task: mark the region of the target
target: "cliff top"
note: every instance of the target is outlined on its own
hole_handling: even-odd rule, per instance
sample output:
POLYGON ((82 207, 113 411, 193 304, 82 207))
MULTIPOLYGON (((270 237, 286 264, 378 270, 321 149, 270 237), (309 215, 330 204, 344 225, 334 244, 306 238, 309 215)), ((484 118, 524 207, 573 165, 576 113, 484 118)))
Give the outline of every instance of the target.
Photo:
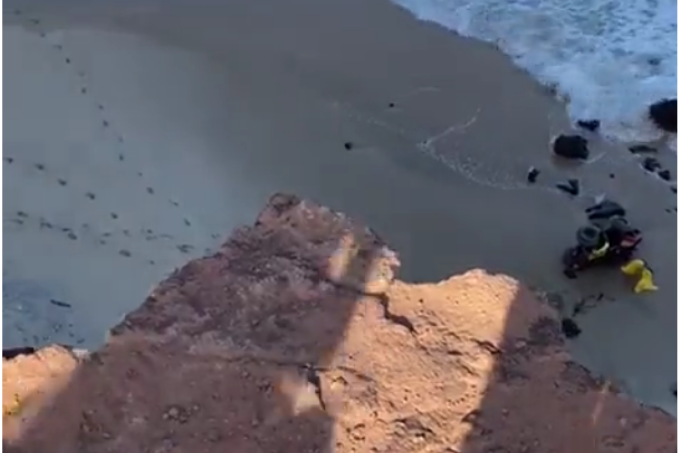
POLYGON ((240 229, 214 255, 190 262, 161 283, 142 305, 111 330, 107 345, 83 358, 57 346, 3 361, 4 443, 9 451, 92 452, 372 452, 498 453, 541 452, 675 452, 677 443, 675 419, 658 410, 643 407, 617 391, 613 384, 595 376, 569 359, 556 313, 514 279, 477 270, 434 284, 410 284, 395 280, 399 259, 374 232, 335 212, 289 195, 274 195, 253 226, 240 229))

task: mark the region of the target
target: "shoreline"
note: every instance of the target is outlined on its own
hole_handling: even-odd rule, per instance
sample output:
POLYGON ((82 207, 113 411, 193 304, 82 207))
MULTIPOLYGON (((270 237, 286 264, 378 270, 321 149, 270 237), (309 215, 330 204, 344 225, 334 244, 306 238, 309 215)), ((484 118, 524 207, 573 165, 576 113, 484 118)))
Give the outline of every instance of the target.
MULTIPOLYGON (((637 46, 638 42, 630 42, 630 34, 620 32, 620 26, 595 32, 590 28, 581 29, 583 18, 564 4, 548 2, 530 13, 510 4, 503 6, 481 2, 461 2, 455 10, 447 9, 446 4, 429 0, 392 0, 417 19, 438 25, 462 37, 471 38, 490 44, 505 55, 564 103, 574 124, 579 120, 597 120, 601 122, 600 134, 614 142, 629 143, 645 143, 662 141, 667 137, 647 118, 650 106, 665 99, 677 98, 677 53, 673 44, 669 48, 663 44, 674 42, 673 35, 655 37, 659 43, 656 56, 652 57, 637 46), (539 45, 526 46, 527 34, 539 34, 545 40, 539 45), (511 21, 519 31, 509 36, 507 28, 511 21), (609 86, 617 86, 616 94, 606 93, 609 86), (578 43, 590 42, 590 48, 580 47, 578 43), (632 75, 646 74, 646 79, 639 79, 632 75), (561 27, 554 27, 552 20, 561 23, 561 27), (569 39, 563 34, 564 30, 570 30, 569 39), (601 79, 611 77, 604 86, 601 79), (610 47, 611 42, 619 43, 615 48, 610 47), (584 98, 584 92, 590 92, 590 97, 584 98), (560 57, 555 57, 554 52, 563 53, 560 57), (594 74, 590 68, 599 68, 594 74), (493 23, 489 23, 490 16, 494 18, 493 23), (555 67, 562 69, 556 74, 555 67)), ((651 28, 659 33, 660 21, 668 21, 664 27, 677 28, 677 24, 672 24, 678 9, 666 4, 658 9, 670 7, 673 11, 648 10, 635 12, 634 16, 647 16, 648 22, 630 24, 632 28, 651 28)), ((600 16, 601 11, 588 11, 592 21, 618 21, 631 5, 611 9, 606 17, 600 16)), ((666 141, 665 145, 673 149, 678 144, 666 141)))
POLYGON ((460 37, 439 26, 418 21, 395 4, 327 1, 312 5, 302 0, 284 5, 229 4, 188 10, 174 3, 159 11, 141 4, 131 12, 80 9, 70 18, 68 8, 47 5, 40 17, 43 32, 12 29, 9 74, 15 96, 9 99, 6 151, 29 157, 26 167, 5 165, 12 194, 4 209, 57 218, 69 228, 75 213, 99 235, 111 229, 113 206, 129 226, 117 226, 115 246, 109 250, 46 235, 44 228, 5 230, 11 245, 8 268, 17 270, 15 278, 33 277, 61 285, 73 307, 74 334, 94 345, 104 331, 143 300, 145 292, 175 267, 213 247, 236 226, 249 223, 271 193, 285 191, 321 202, 373 227, 402 255, 402 280, 434 281, 478 267, 561 293, 568 304, 592 293, 605 292, 618 302, 600 307, 580 320, 584 333, 571 345, 576 357, 594 371, 625 381, 631 394, 654 405, 676 407, 668 389, 675 374, 675 295, 676 264, 666 251, 677 242, 674 219, 663 210, 676 199, 667 187, 643 174, 626 151, 593 137, 592 152, 599 160, 579 168, 556 166, 549 150, 549 137, 570 130, 564 106, 548 95, 544 88, 490 45, 460 37), (585 221, 582 211, 592 199, 572 199, 552 192, 554 184, 575 174, 589 196, 605 192, 629 208, 632 222, 646 233, 643 256, 655 264, 660 291, 642 300, 632 295, 618 275, 602 279, 589 275, 575 282, 564 281, 557 265, 562 249, 571 244, 575 229, 585 221), (70 154, 68 193, 57 196, 55 179, 30 168, 31 161, 52 156, 47 168, 60 169, 54 150, 70 154), (101 191, 102 208, 94 208, 82 192, 104 175, 103 168, 111 173, 101 191), (417 150, 426 140, 454 167, 454 172, 417 150), (141 228, 177 237, 176 245, 146 240, 141 228), (543 169, 535 187, 524 183, 530 165, 543 169), (118 248, 155 261, 154 267, 120 255, 118 248), (69 122, 64 120, 64 104, 81 129, 65 135, 69 122), (28 79, 18 68, 31 60, 37 71, 28 79), (69 255, 75 272, 58 266, 69 255), (90 268, 85 282, 79 273, 94 262, 100 270, 90 268), (175 249, 182 244, 193 245, 189 255, 175 249), (51 90, 29 95, 45 83, 51 90), (126 153, 124 165, 118 161, 118 152, 126 153), (39 51, 44 64, 32 61, 39 51), (44 259, 44 249, 55 255, 44 259))

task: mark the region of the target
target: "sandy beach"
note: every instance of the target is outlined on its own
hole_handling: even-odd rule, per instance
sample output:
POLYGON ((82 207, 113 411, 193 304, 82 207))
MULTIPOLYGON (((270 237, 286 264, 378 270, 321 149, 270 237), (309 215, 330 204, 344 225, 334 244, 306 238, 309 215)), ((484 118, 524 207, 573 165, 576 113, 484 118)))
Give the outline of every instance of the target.
MULTIPOLYGON (((639 399, 675 413, 676 401, 669 389, 676 379, 676 231, 675 196, 666 183, 645 173, 626 150, 591 137, 592 163, 562 167, 551 158, 550 137, 570 130, 562 105, 491 46, 459 37, 439 27, 415 20, 409 13, 385 1, 294 0, 287 2, 151 2, 86 4, 82 2, 5 2, 4 273, 4 341, 9 345, 59 342, 92 347, 102 343, 106 330, 141 302, 150 289, 176 267, 215 248, 235 226, 250 223, 271 193, 285 191, 311 198, 369 224, 402 256, 402 280, 434 281, 475 268, 502 273, 561 296, 566 312, 583 297, 605 294, 605 302, 577 319, 584 331, 571 345, 572 351, 586 366, 613 379, 639 399), (561 275, 558 256, 574 241, 575 229, 586 221, 583 209, 601 192, 628 207, 630 220, 646 234, 640 254, 654 266, 659 292, 637 297, 619 272, 599 273, 571 281, 561 275), (573 200, 552 187, 569 177, 580 178, 584 196, 573 200), (537 185, 529 186, 524 180, 530 165, 542 169, 537 185)), ((663 154, 660 158, 675 169, 675 156, 663 154)))

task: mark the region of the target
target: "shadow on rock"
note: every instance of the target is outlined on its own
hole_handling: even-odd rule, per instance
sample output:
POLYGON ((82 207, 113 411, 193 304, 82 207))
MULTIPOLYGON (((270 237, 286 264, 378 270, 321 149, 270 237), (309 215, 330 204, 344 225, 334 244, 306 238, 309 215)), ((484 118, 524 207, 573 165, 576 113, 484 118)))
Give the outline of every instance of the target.
MULTIPOLYGON (((400 262, 376 234, 327 209, 289 196, 276 194, 253 226, 236 231, 216 255, 190 262, 160 285, 141 306, 113 329, 105 347, 81 360, 62 350, 71 365, 58 387, 32 385, 27 393, 21 381, 37 369, 25 368, 3 386, 3 403, 17 401, 5 418, 4 443, 8 451, 91 452, 344 452, 467 452, 675 452, 675 420, 662 412, 644 408, 616 392, 613 384, 596 378, 570 360, 557 313, 510 277, 474 270, 435 284, 408 284, 393 279, 400 262)), ((5 376, 24 361, 24 357, 4 363, 5 376)), ((42 366, 48 377, 53 368, 42 366)))
MULTIPOLYGON (((275 195, 252 228, 241 229, 213 256, 190 262, 160 285, 139 308, 112 330, 107 345, 80 362, 67 384, 53 395, 43 389, 38 412, 25 409, 11 420, 12 428, 2 439, 10 451, 91 452, 134 451, 138 452, 209 451, 257 452, 284 451, 296 452, 319 451, 333 444, 334 418, 332 407, 325 402, 320 375, 332 372, 338 348, 359 302, 364 297, 378 298, 388 288, 399 262, 373 232, 350 223, 345 217, 290 196, 275 195)), ((29 395, 5 387, 6 399, 36 400, 29 395)))

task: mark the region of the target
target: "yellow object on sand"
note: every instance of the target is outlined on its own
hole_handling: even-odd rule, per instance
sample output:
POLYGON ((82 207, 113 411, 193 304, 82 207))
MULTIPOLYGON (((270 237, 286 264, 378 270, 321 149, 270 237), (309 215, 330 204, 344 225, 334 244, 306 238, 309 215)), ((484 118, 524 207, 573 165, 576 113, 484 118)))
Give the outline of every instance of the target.
POLYGON ((646 270, 646 265, 644 261, 640 259, 634 259, 629 262, 622 267, 621 266, 621 270, 624 274, 629 275, 636 275, 641 273, 645 268, 646 270))
POLYGON ((634 288, 634 292, 637 294, 648 291, 655 291, 659 289, 654 283, 653 278, 653 274, 650 269, 644 268, 641 273, 640 278, 634 288))
POLYGON ((649 269, 644 261, 640 259, 635 259, 620 268, 624 274, 634 276, 639 274, 639 279, 634 288, 634 292, 637 294, 649 291, 656 291, 658 289, 653 280, 653 272, 649 269))

